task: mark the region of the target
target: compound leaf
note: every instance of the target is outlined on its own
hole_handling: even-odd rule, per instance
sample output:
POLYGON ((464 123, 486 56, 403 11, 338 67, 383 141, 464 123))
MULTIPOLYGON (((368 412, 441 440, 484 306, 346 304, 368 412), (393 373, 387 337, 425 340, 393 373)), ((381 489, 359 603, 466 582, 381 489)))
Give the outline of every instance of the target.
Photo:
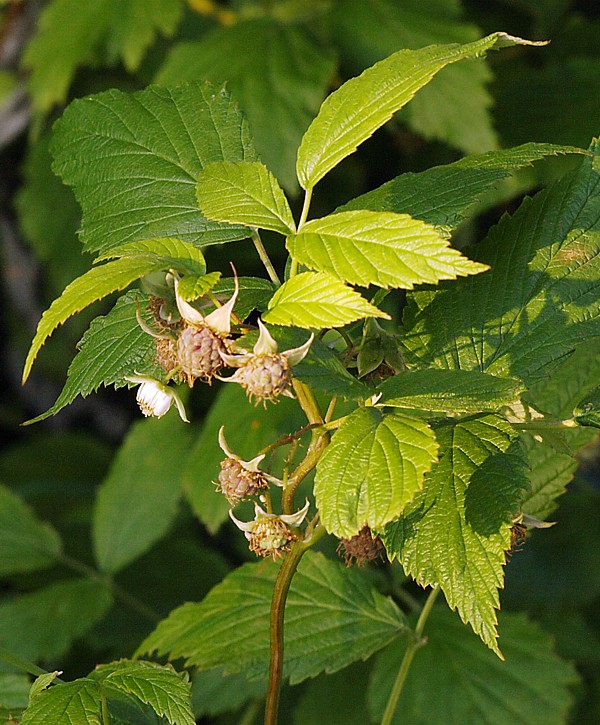
POLYGON ((317 465, 314 490, 317 504, 322 520, 327 530, 340 538, 349 538, 355 535, 366 525, 373 529, 380 528, 400 515, 407 504, 422 486, 425 474, 435 462, 438 446, 433 433, 425 422, 396 413, 386 414, 372 407, 358 409, 347 418, 333 436, 330 444, 317 465))
POLYGON ((105 252, 130 241, 164 237, 174 237, 201 246, 245 238, 248 229, 207 220, 199 211, 195 191, 197 177, 206 164, 221 160, 239 161, 256 159, 247 125, 227 92, 205 83, 187 83, 172 89, 153 86, 132 95, 113 90, 73 101, 56 123, 51 149, 55 159, 53 170, 72 188, 84 212, 80 236, 87 250, 105 252))
POLYGON ((491 649, 500 654, 497 643, 496 610, 499 605, 498 589, 502 587, 505 552, 510 546, 512 515, 517 510, 527 482, 522 455, 517 442, 518 435, 507 421, 495 415, 486 415, 440 426, 436 431, 440 445, 439 462, 426 477, 423 488, 406 507, 400 519, 387 525, 381 534, 390 559, 397 558, 407 572, 422 585, 440 585, 452 610, 457 609, 464 622, 470 623, 473 629, 491 649))
POLYGON ((285 235, 295 230, 295 224, 287 199, 273 174, 261 162, 218 162, 206 166, 200 174, 198 181, 197 192, 198 201, 202 212, 207 218, 222 222, 236 223, 259 228, 272 230, 285 235))
POLYGON ((401 50, 367 69, 359 76, 351 79, 328 97, 302 139, 297 158, 297 175, 303 188, 310 189, 333 168, 383 125, 444 67, 461 59, 481 57, 487 50, 518 44, 537 44, 500 33, 494 33, 482 39, 466 44, 433 45, 416 50, 401 50))
MULTIPOLYGON (((379 594, 357 571, 348 570, 318 553, 306 552, 293 579, 286 606, 285 621, 285 651, 284 674, 294 684, 323 672, 334 672, 359 659, 365 659, 405 630, 405 617, 392 600, 379 594)), ((226 674, 245 670, 251 678, 264 678, 268 670, 269 652, 269 612, 273 586, 278 568, 270 560, 259 563, 247 563, 229 575, 200 603, 187 603, 172 612, 140 646, 138 653, 157 651, 173 659, 184 657, 187 663, 205 669, 222 666, 226 674)))
POLYGON ((270 300, 267 313, 263 316, 264 320, 273 324, 306 328, 338 327, 366 317, 379 317, 390 318, 387 314, 380 311, 357 292, 344 284, 337 278, 326 272, 304 272, 289 279, 278 289, 270 300))
POLYGON ((287 246, 291 256, 309 268, 332 273, 347 282, 367 286, 373 283, 385 288, 391 287, 412 289, 415 284, 436 283, 443 279, 454 279, 458 276, 476 274, 486 270, 487 266, 469 260, 450 246, 448 240, 440 236, 434 227, 404 214, 363 210, 342 212, 308 222, 299 233, 288 237, 287 246))

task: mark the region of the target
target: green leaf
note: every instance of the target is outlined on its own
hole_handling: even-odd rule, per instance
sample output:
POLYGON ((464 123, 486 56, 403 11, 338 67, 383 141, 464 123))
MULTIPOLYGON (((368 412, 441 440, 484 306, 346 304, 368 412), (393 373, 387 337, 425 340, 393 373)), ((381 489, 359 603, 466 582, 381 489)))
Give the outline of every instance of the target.
POLYGON ((167 532, 176 516, 181 495, 180 477, 191 441, 191 431, 173 410, 170 415, 160 419, 149 419, 137 422, 130 430, 113 463, 110 473, 99 489, 94 514, 93 537, 96 559, 101 570, 110 573, 118 571, 145 552, 167 532))
POLYGON ((221 277, 221 272, 211 272, 211 273, 199 276, 193 276, 187 275, 180 280, 178 286, 178 293, 185 301, 193 301, 204 295, 212 289, 217 283, 221 277))
POLYGON ((484 38, 468 44, 434 45, 416 50, 401 50, 364 71, 360 76, 351 79, 328 97, 304 136, 298 152, 297 165, 298 178, 303 188, 310 189, 333 168, 383 125, 446 65, 463 59, 481 57, 487 50, 518 44, 537 44, 500 33, 495 33, 484 38))
POLYGON ((459 413, 475 413, 485 411, 495 411, 518 400, 524 388, 520 381, 509 378, 497 378, 491 375, 474 371, 429 369, 402 373, 389 378, 379 385, 376 391, 383 395, 378 401, 379 405, 438 412, 459 413))
POLYGON ((147 256, 125 257, 111 261, 101 266, 93 268, 67 286, 61 296, 55 300, 42 316, 25 362, 23 373, 23 383, 27 380, 37 354, 47 339, 58 326, 62 324, 70 317, 94 302, 116 291, 121 290, 144 275, 162 268, 163 264, 160 258, 147 256))
POLYGON ((51 723, 55 725, 73 725, 77 723, 83 725, 103 725, 101 696, 96 683, 86 678, 82 678, 69 683, 58 684, 39 694, 32 702, 25 712, 21 721, 22 725, 47 725, 51 723))
POLYGON ((292 213, 286 198, 276 179, 266 166, 259 162, 216 162, 205 167, 198 177, 197 196, 201 211, 209 219, 271 230, 286 235, 296 230, 292 213))
POLYGON ((582 400, 576 405, 573 412, 573 416, 580 425, 589 426, 596 428, 600 428, 600 386, 598 386, 582 400))
MULTIPOLYGON (((218 430, 225 424, 225 435, 230 447, 244 460, 252 460, 261 449, 284 435, 301 428, 307 422, 296 402, 287 398, 281 399, 277 405, 268 409, 250 404, 240 385, 223 385, 204 422, 202 430, 191 449, 182 476, 185 494, 195 514, 211 533, 215 533, 227 518, 230 506, 225 497, 216 492, 214 483, 217 479, 224 454, 218 443, 218 430)), ((278 466, 289 452, 286 448, 281 449, 271 465, 278 466)))
POLYGON ((31 685, 29 692, 29 702, 42 692, 48 688, 61 673, 60 670, 43 674, 37 677, 31 685))
MULTIPOLYGON (((428 3, 426 13, 418 0, 404 0, 401 4, 390 0, 371 0, 368 4, 356 0, 348 0, 342 5, 337 5, 333 18, 333 28, 342 50, 344 65, 356 73, 402 48, 416 49, 435 43, 462 42, 474 41, 482 35, 480 29, 474 25, 465 23, 463 10, 458 3, 448 1, 428 3)), ((492 98, 486 87, 491 75, 487 62, 457 64, 447 68, 422 89, 402 113, 401 119, 422 138, 439 140, 467 152, 485 151, 498 145, 490 113, 492 98)))
POLYGON ((174 85, 186 80, 207 79, 215 83, 226 83, 247 117, 261 158, 275 174, 286 189, 293 192, 297 189, 295 169, 295 153, 303 134, 318 110, 334 72, 334 62, 329 50, 301 25, 294 23, 280 23, 269 17, 241 19, 232 26, 219 28, 204 36, 201 41, 180 43, 173 48, 157 78, 161 85, 174 85))
POLYGON ((422 486, 425 473, 430 470, 435 461, 438 447, 434 435, 425 422, 396 413, 385 414, 373 407, 356 409, 342 424, 334 434, 329 445, 317 465, 314 490, 321 519, 328 531, 340 538, 349 538, 355 535, 366 525, 373 529, 380 528, 400 516, 404 508, 422 486))
POLYGON ((406 330, 403 340, 409 364, 416 366, 485 371, 502 377, 521 378, 528 387, 545 376, 559 360, 579 343, 600 333, 600 177, 594 169, 594 157, 586 157, 579 170, 566 176, 532 199, 525 200, 512 218, 505 216, 482 243, 473 248, 473 257, 493 267, 487 274, 440 285, 438 289, 411 292, 404 318, 406 330))
POLYGON ((211 670, 195 671, 192 680, 192 705, 197 718, 207 715, 214 716, 226 712, 239 710, 243 704, 250 700, 260 700, 264 698, 266 686, 264 681, 249 681, 243 673, 225 675, 220 667, 211 670))
POLYGON ((62 551, 62 543, 60 537, 53 527, 39 520, 32 509, 21 499, 4 486, 0 485, 0 575, 4 576, 11 573, 30 571, 51 566, 57 561, 62 551))
POLYGON ((494 415, 486 415, 440 426, 436 432, 440 445, 439 462, 427 476, 423 488, 406 508, 400 519, 387 525, 382 535, 390 559, 397 558, 407 572, 423 586, 439 584, 451 608, 457 609, 463 621, 470 623, 473 629, 492 650, 500 654, 496 640, 496 610, 499 605, 498 589, 502 587, 505 552, 511 545, 512 514, 517 511, 527 482, 516 433, 508 422, 494 415))
POLYGON ((379 187, 360 196, 343 205, 337 211, 345 211, 366 209, 375 211, 405 213, 430 224, 447 234, 458 226, 483 196, 516 170, 531 165, 534 161, 557 154, 583 153, 582 149, 569 146, 529 143, 515 148, 468 156, 453 163, 434 167, 418 173, 404 173, 379 187))
MULTIPOLYGON (((267 308, 268 302, 275 290, 273 283, 266 279, 255 277, 241 277, 238 279, 239 287, 239 292, 234 311, 239 318, 243 320, 255 309, 261 311, 267 308)), ((234 282, 232 278, 225 278, 220 280, 214 287, 212 292, 222 300, 226 300, 230 298, 234 291, 234 282)))
POLYGON ((122 58, 125 67, 130 73, 137 70, 148 48, 154 43, 157 33, 169 37, 173 35, 183 14, 183 0, 112 0, 112 22, 106 41, 108 54, 110 59, 122 58))
POLYGON ((190 686, 186 676, 181 676, 169 665, 165 666, 143 661, 131 661, 123 660, 118 662, 99 666, 90 674, 90 678, 96 680, 108 695, 114 690, 135 696, 140 701, 151 706, 158 715, 166 717, 167 721, 173 725, 194 725, 195 721, 191 710, 190 699, 190 686))
POLYGON ((265 321, 274 324, 307 328, 339 327, 365 317, 381 317, 389 319, 388 315, 382 312, 372 305, 357 292, 344 284, 337 278, 325 272, 304 272, 289 279, 277 290, 269 302, 268 311, 263 317, 265 321))
POLYGON ((0 645, 10 651, 30 661, 49 660, 63 656, 75 640, 85 634, 106 614, 112 603, 112 597, 105 583, 88 579, 73 579, 55 583, 35 592, 22 595, 0 603, 0 645))
POLYGON ((155 238, 130 243, 111 249, 98 257, 95 261, 104 261, 108 259, 121 258, 151 257, 160 262, 163 268, 175 267, 179 271, 195 275, 203 275, 206 271, 206 263, 202 251, 190 243, 174 238, 155 238))
POLYGON ((83 211, 81 237, 87 250, 105 252, 129 241, 166 237, 174 237, 201 246, 245 238, 248 229, 207 221, 198 209, 195 191, 197 177, 205 164, 223 160, 238 161, 255 159, 247 125, 228 94, 205 83, 187 83, 172 89, 153 87, 130 95, 115 90, 73 101, 56 124, 51 149, 55 158, 54 170, 73 189, 83 211))
POLYGON ((342 212, 308 222, 299 233, 288 237, 287 246, 293 258, 310 268, 332 273, 344 281, 367 286, 373 283, 385 288, 392 287, 412 289, 415 284, 426 283, 434 284, 443 279, 454 279, 458 276, 476 274, 485 271, 487 267, 469 260, 456 250, 432 226, 404 214, 363 210, 342 212))
POLYGON ((139 306, 141 318, 149 325, 153 324, 154 318, 147 306, 148 297, 139 291, 130 291, 120 298, 108 315, 98 317, 93 321, 78 345, 79 350, 69 367, 67 382, 53 406, 44 413, 26 423, 33 424, 59 412, 63 408, 73 402, 78 395, 85 397, 102 386, 114 385, 116 388, 131 384, 124 377, 136 372, 142 375, 150 375, 160 380, 164 375, 164 370, 156 361, 156 349, 155 340, 140 327, 136 317, 136 312, 139 306))
MULTIPOLYGON (((284 675, 294 684, 323 672, 334 672, 357 660, 366 658, 404 631, 405 617, 392 600, 381 595, 357 572, 327 560, 322 554, 307 552, 301 561, 291 586, 286 606, 284 675)), ((245 564, 214 588, 202 603, 187 603, 175 610, 140 646, 138 653, 156 651, 173 659, 180 657, 203 670, 222 665, 226 674, 247 670, 250 677, 264 679, 268 670, 269 652, 269 609, 277 568, 271 561, 256 564, 245 564)))
MULTIPOLYGON (((4 713, 3 710, 10 710, 15 716, 17 711, 22 710, 26 708, 29 700, 29 694, 31 683, 27 675, 8 672, 0 673, 0 719, 4 713)), ((50 678, 50 675, 45 676, 50 678)), ((6 721, 0 720, 4 723, 6 721)))
MULTIPOLYGON (((561 725, 565 722, 572 697, 569 689, 578 679, 573 665, 562 660, 554 653, 551 637, 536 624, 519 615, 501 613, 499 626, 506 662, 501 662, 476 639, 446 607, 433 608, 426 626, 427 643, 417 654, 412 664, 391 723, 395 725, 463 725, 468 722, 490 725, 515 725, 515 712, 523 725, 561 725)), ((369 686, 371 717, 379 722, 405 650, 401 644, 389 647, 378 657, 369 686)))
POLYGON ((101 0, 83 4, 77 0, 54 0, 47 4, 39 18, 37 32, 26 48, 22 59, 23 67, 31 71, 28 84, 36 109, 43 112, 49 111, 54 104, 65 100, 70 83, 78 66, 89 61, 93 50, 97 47, 105 33, 112 0, 101 0))

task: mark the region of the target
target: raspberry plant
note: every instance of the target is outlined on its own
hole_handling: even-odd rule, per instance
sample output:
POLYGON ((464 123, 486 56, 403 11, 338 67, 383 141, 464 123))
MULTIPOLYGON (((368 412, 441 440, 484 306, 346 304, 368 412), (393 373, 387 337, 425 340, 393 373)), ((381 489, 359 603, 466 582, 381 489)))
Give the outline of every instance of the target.
MULTIPOLYGON (((526 680, 530 669, 556 683, 552 695, 518 702, 546 723, 567 707, 563 686, 573 678, 569 665, 550 658, 547 641, 535 626, 518 617, 498 621, 499 595, 515 529, 542 528, 565 484, 560 476, 545 478, 531 464, 551 466, 591 439, 581 427, 598 425, 600 398, 587 376, 556 397, 556 387, 573 354, 588 366, 592 340, 600 334, 599 273, 599 150, 595 140, 588 150, 535 142, 507 150, 471 155, 448 166, 400 176, 322 217, 309 218, 318 183, 450 64, 476 59, 493 49, 532 43, 498 32, 477 41, 399 51, 343 84, 326 99, 300 142, 295 169, 305 199, 297 220, 275 175, 259 160, 246 122, 227 89, 199 81, 129 93, 113 90, 72 102, 55 126, 52 147, 55 170, 74 191, 83 211, 81 237, 98 264, 70 284, 42 317, 25 365, 24 382, 46 338, 67 319, 95 301, 140 281, 140 289, 126 291, 108 314, 93 321, 82 340, 60 397, 42 419, 101 386, 136 386, 141 412, 158 418, 154 444, 175 458, 191 446, 184 422, 194 417, 184 406, 188 389, 225 381, 192 457, 189 499, 196 514, 214 531, 229 514, 259 560, 241 565, 201 601, 178 606, 137 648, 137 659, 99 666, 90 677, 49 686, 59 673, 40 674, 24 722, 95 722, 118 718, 119 698, 133 694, 170 723, 192 723, 187 676, 147 660, 155 655, 191 670, 243 675, 266 684, 265 723, 276 723, 281 680, 297 683, 324 672, 334 673, 385 648, 370 682, 372 715, 391 724, 410 667, 426 683, 452 647, 458 669, 475 657, 490 678, 526 680), (578 154, 580 166, 505 216, 483 241, 461 251, 450 245, 451 234, 480 196, 511 172, 547 155, 578 154), (318 550, 334 539, 347 563, 384 559, 429 592, 413 619, 367 576, 318 550), (207 267, 206 248, 243 240, 254 247, 266 271, 264 279, 220 273, 207 267), (274 232, 289 256, 285 269, 276 270, 260 234, 274 232), (211 486, 200 475, 217 445, 222 454, 211 486), (466 624, 482 642, 464 635, 466 624)), ((106 540, 97 544, 99 567, 109 576, 130 557, 106 540)), ((509 711, 514 693, 505 685, 505 703, 485 703, 509 711)), ((473 709, 462 720, 475 722, 473 709)))

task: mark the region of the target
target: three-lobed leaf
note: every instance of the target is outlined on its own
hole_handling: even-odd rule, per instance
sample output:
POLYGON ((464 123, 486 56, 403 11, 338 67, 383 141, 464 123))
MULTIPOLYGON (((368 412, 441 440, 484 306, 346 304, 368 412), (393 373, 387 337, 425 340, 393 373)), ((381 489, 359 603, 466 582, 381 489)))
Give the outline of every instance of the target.
POLYGON ((340 538, 349 538, 355 535, 366 525, 375 530, 400 516, 407 503, 412 500, 423 484, 425 474, 436 460, 438 446, 434 434, 425 422, 397 413, 384 413, 374 407, 358 408, 347 418, 333 436, 330 444, 317 465, 314 488, 315 495, 321 518, 327 530, 340 538))
POLYGON ((452 610, 457 609, 464 622, 470 623, 473 629, 491 649, 500 654, 497 643, 496 610, 499 606, 498 589, 502 587, 505 552, 510 547, 512 518, 527 487, 524 462, 518 443, 518 435, 507 421, 498 416, 489 414, 448 423, 437 428, 436 432, 440 446, 439 461, 427 476, 422 489, 407 506, 399 520, 388 524, 382 532, 382 537, 390 558, 399 560, 406 572, 422 585, 440 585, 452 610))
POLYGON ((488 50, 518 44, 538 44, 501 33, 494 33, 482 39, 466 44, 435 45, 415 50, 401 50, 365 70, 360 76, 351 79, 328 97, 302 139, 297 158, 297 172, 300 183, 304 189, 311 189, 333 168, 382 126, 445 66, 463 59, 479 57, 488 50))
POLYGON ((337 277, 325 272, 304 272, 287 280, 275 293, 269 302, 268 311, 263 317, 265 321, 279 325, 312 328, 339 327, 354 321, 368 317, 390 317, 385 313, 380 311, 357 292, 344 284, 337 277))
POLYGON ((390 287, 412 289, 415 284, 428 283, 434 284, 443 279, 454 279, 458 276, 477 274, 488 269, 486 265, 471 261, 450 246, 448 241, 431 225, 404 214, 361 210, 342 212, 308 222, 299 233, 290 235, 287 240, 287 246, 292 257, 311 269, 332 273, 347 282, 367 286, 373 283, 385 288, 390 287))
MULTIPOLYGON (((402 633, 405 627, 405 617, 393 601, 377 592, 357 571, 347 570, 318 553, 306 552, 292 581, 286 605, 284 675, 294 684, 323 672, 334 672, 357 660, 366 658, 402 633)), ((187 603, 172 612, 140 646, 138 653, 157 651, 173 659, 184 657, 187 663, 206 670, 222 665, 225 673, 246 671, 249 677, 264 679, 268 670, 269 654, 269 613, 273 587, 278 569, 272 562, 246 563, 216 586, 201 603, 187 603)))
POLYGON ((437 412, 460 413, 476 413, 484 411, 495 411, 518 400, 525 386, 519 381, 509 378, 498 378, 489 374, 474 371, 433 369, 410 371, 390 377, 377 387, 377 392, 381 394, 378 405, 437 412))
POLYGON ((271 230, 286 235, 296 230, 292 213, 284 193, 273 174, 261 162, 231 162, 225 161, 209 164, 203 169, 198 178, 197 195, 201 211, 209 219, 271 230))

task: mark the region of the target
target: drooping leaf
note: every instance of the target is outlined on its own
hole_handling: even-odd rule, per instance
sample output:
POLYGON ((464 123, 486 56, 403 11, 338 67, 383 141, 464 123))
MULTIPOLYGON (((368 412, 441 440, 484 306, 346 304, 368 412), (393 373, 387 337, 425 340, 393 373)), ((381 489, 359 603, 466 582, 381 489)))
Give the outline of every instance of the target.
POLYGON ((321 519, 328 531, 340 538, 349 538, 355 535, 366 525, 374 530, 397 518, 422 486, 424 477, 436 460, 438 446, 433 433, 425 422, 396 413, 386 414, 375 408, 368 407, 358 409, 349 416, 334 434, 329 445, 317 465, 314 490, 321 519))
MULTIPOLYGON (((28 379, 35 358, 46 340, 58 326, 62 324, 70 317, 96 301, 105 297, 113 292, 123 289, 136 280, 153 271, 157 271, 165 267, 165 260, 155 256, 141 256, 123 257, 93 268, 67 286, 61 296, 55 300, 42 316, 25 362, 23 373, 23 383, 28 379)), ((167 261, 166 266, 171 266, 167 261)))
POLYGON ((88 579, 74 579, 54 583, 38 591, 17 596, 0 604, 0 646, 28 660, 51 659, 62 656, 75 640, 87 632, 106 614, 112 603, 111 593, 105 583, 88 579))
POLYGON ((46 725, 50 723, 57 725, 73 725, 77 723, 84 725, 103 725, 101 695, 97 685, 94 681, 86 678, 81 678, 72 682, 55 685, 41 693, 34 699, 23 715, 21 722, 25 725, 46 725))
MULTIPOLYGON (((284 675, 294 684, 323 672, 333 672, 359 659, 364 659, 404 631, 404 616, 391 599, 384 597, 368 584, 357 571, 347 570, 318 553, 306 552, 293 579, 286 606, 284 675)), ((269 609, 277 568, 271 561, 245 564, 230 575, 200 603, 188 603, 177 609, 140 645, 138 653, 157 651, 172 658, 185 657, 187 662, 205 670, 221 665, 227 674, 246 670, 250 677, 264 679, 268 670, 269 652, 269 609)))
MULTIPOLYGON (((284 435, 301 428, 307 422, 296 402, 287 398, 281 399, 276 406, 266 408, 252 405, 247 399, 241 386, 230 384, 222 387, 204 422, 202 430, 191 449, 182 476, 185 494, 195 514, 207 527, 211 533, 215 533, 227 518, 230 506, 225 497, 217 492, 214 483, 218 478, 220 463, 225 456, 218 443, 218 433, 221 426, 225 424, 225 435, 231 449, 244 460, 252 460, 261 449, 284 435)), ((273 461, 273 475, 279 473, 276 466, 281 464, 281 457, 289 454, 289 450, 285 448, 273 461)))
POLYGON ((268 312, 262 317, 265 321, 274 324, 307 328, 339 327, 362 318, 371 317, 390 318, 387 314, 379 310, 354 290, 344 284, 337 278, 327 272, 304 272, 289 279, 276 291, 269 303, 268 312))
POLYGON ((286 241, 291 256, 309 268, 334 274, 344 281, 367 286, 373 284, 385 287, 413 288, 415 284, 428 283, 434 284, 443 279, 454 279, 458 276, 477 274, 487 270, 486 266, 471 261, 449 246, 448 240, 441 237, 434 227, 404 214, 363 210, 342 212, 308 222, 299 233, 290 235, 286 241))
POLYGON ((198 177, 197 196, 201 211, 209 219, 221 222, 227 222, 276 231, 286 235, 295 230, 295 224, 291 210, 283 192, 272 173, 260 162, 218 162, 207 165, 198 177))
POLYGON ((415 50, 401 50, 367 69, 359 76, 348 81, 325 100, 319 112, 302 139, 297 158, 297 175, 303 188, 310 189, 333 168, 390 119, 392 115, 406 104, 422 86, 426 85, 438 71, 450 64, 463 59, 481 57, 487 50, 518 44, 533 44, 527 41, 500 33, 496 33, 468 44, 433 45, 415 50))
POLYGON ((517 511, 523 491, 527 485, 522 455, 517 442, 518 435, 507 421, 494 415, 485 415, 445 425, 436 430, 440 446, 439 462, 427 476, 422 489, 405 509, 400 519, 387 525, 381 534, 389 557, 398 559, 406 571, 422 585, 440 585, 451 608, 456 608, 461 616, 493 651, 499 654, 496 627, 496 610, 499 605, 498 589, 502 587, 505 552, 510 546, 510 533, 513 513, 517 511))
POLYGON ((5 486, 0 485, 0 576, 19 572, 32 571, 53 565, 61 554, 62 543, 59 535, 52 526, 39 520, 32 509, 21 499, 5 486))
MULTIPOLYGON (((516 712, 523 725, 560 725, 564 723, 571 700, 570 686, 578 681, 574 666, 562 660, 554 653, 550 636, 535 623, 520 615, 501 613, 499 617, 500 641, 507 661, 502 662, 482 646, 478 640, 445 606, 433 608, 426 626, 427 645, 418 651, 412 664, 392 720, 393 725, 463 725, 468 722, 489 725, 514 725, 516 712)), ((404 645, 400 642, 389 647, 378 656, 369 688, 370 717, 378 721, 382 715, 404 653, 404 645)))
POLYGON ((187 83, 172 89, 153 87, 131 94, 114 90, 74 101, 55 125, 51 149, 55 159, 54 170, 74 191, 83 211, 81 237, 87 250, 104 252, 131 241, 165 237, 173 237, 201 246, 244 238, 248 230, 206 220, 199 211, 195 191, 197 176, 206 164, 221 160, 238 161, 255 159, 247 125, 227 92, 204 83, 187 83))
POLYGON ((96 559, 101 570, 110 573, 118 571, 145 552, 164 535, 173 522, 181 495, 181 474, 191 442, 192 432, 173 410, 165 418, 139 421, 130 430, 113 463, 110 473, 99 489, 94 513, 93 536, 96 559))
POLYGON ((474 371, 430 369, 407 372, 390 377, 377 387, 377 392, 383 395, 378 401, 379 405, 438 412, 461 413, 475 413, 485 411, 495 411, 516 401, 524 388, 520 381, 509 378, 498 378, 488 374, 474 371))
POLYGON ((547 144, 528 143, 511 149, 491 151, 486 153, 468 156, 453 163, 434 167, 418 173, 404 173, 379 187, 351 200, 337 210, 344 211, 366 209, 374 211, 404 213, 433 225, 441 232, 448 233, 458 226, 483 196, 513 172, 547 156, 584 152, 576 147, 547 144))
POLYGON ((303 134, 318 110, 334 71, 333 57, 323 43, 316 43, 313 37, 301 25, 287 22, 280 23, 271 17, 243 19, 232 26, 218 28, 198 42, 180 43, 173 48, 157 78, 160 85, 175 84, 188 80, 207 79, 215 83, 226 82, 248 118, 260 157, 275 174, 285 188, 291 192, 297 189, 295 170, 295 153, 303 134))
POLYGON ((420 366, 483 371, 497 375, 521 378, 528 387, 545 376, 562 357, 587 338, 600 334, 600 183, 600 176, 594 167, 594 157, 585 157, 579 170, 563 178, 532 199, 525 201, 512 218, 506 217, 489 234, 487 240, 473 248, 473 257, 491 265, 491 271, 481 276, 456 281, 449 285, 441 283, 438 289, 410 293, 404 320, 407 329, 403 339, 411 364, 420 366))
POLYGON ((153 324, 153 317, 147 306, 148 297, 141 292, 131 291, 119 299, 108 315, 94 319, 78 345, 79 350, 69 368, 67 381, 59 397, 50 409, 27 423, 35 423, 57 413, 63 408, 73 402, 78 395, 85 397, 96 390, 102 385, 106 386, 113 385, 117 388, 128 384, 124 377, 135 373, 152 376, 160 380, 164 375, 164 370, 156 361, 156 351, 155 340, 141 328, 136 317, 137 308, 148 326, 153 324))
POLYGON ((179 675, 170 665, 164 666, 149 662, 120 660, 122 661, 96 667, 89 677, 99 683, 102 689, 110 696, 112 691, 119 691, 133 696, 142 702, 149 705, 160 716, 164 716, 171 725, 194 725, 195 721, 191 710, 189 682, 186 675, 179 675))

